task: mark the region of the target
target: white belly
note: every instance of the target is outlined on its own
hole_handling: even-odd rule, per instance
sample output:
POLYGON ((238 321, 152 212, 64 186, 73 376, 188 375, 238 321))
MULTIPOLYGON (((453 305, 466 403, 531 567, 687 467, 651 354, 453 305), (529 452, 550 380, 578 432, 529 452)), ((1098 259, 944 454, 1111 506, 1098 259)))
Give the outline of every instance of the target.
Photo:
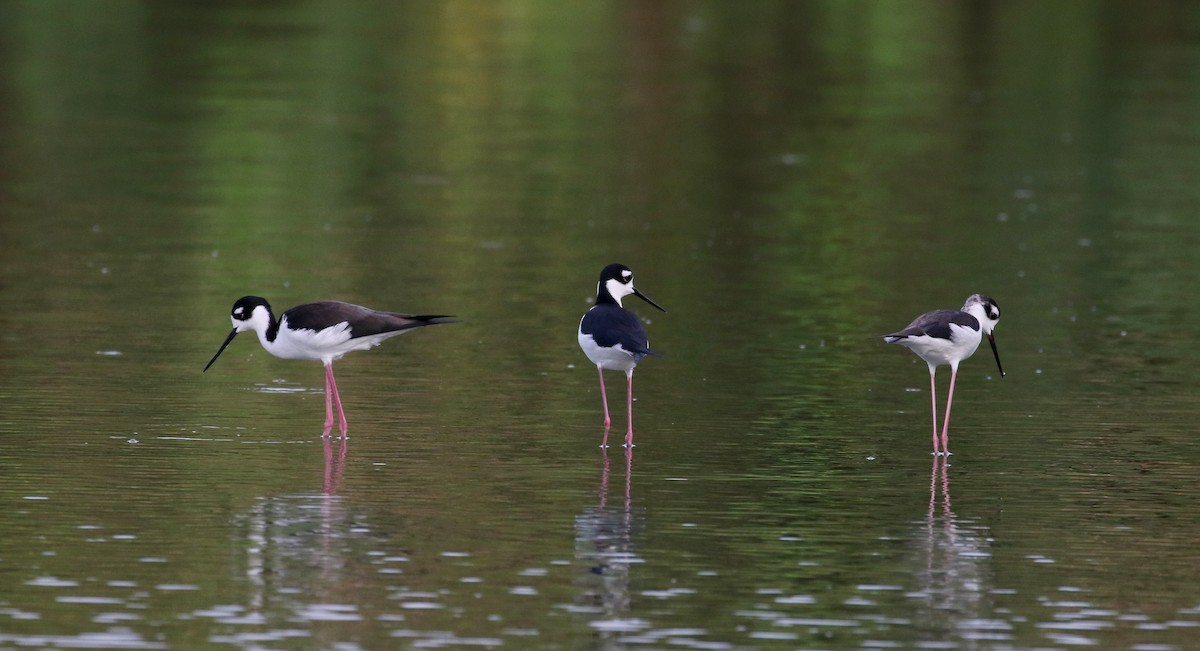
POLYGON ((262 341, 264 348, 277 357, 288 359, 319 360, 328 363, 340 358, 349 352, 368 349, 376 346, 386 339, 407 331, 396 331, 363 337, 351 338, 349 323, 343 323, 320 331, 304 330, 285 330, 281 328, 274 342, 262 341))
POLYGON ((974 354, 982 339, 980 331, 970 328, 951 325, 952 337, 948 339, 926 336, 912 336, 897 342, 911 350, 923 359, 929 364, 936 366, 945 364, 955 366, 963 360, 974 354))
POLYGON ((637 364, 635 357, 630 353, 626 351, 619 345, 613 348, 606 348, 598 346, 590 334, 578 333, 579 345, 589 359, 595 364, 604 369, 615 370, 626 372, 631 372, 637 364))

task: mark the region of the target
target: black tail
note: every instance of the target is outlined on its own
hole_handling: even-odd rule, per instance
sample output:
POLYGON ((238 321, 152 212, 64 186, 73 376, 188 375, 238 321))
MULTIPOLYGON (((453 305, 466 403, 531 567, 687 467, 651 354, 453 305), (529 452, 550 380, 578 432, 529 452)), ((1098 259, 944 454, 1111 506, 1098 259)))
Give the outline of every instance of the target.
POLYGON ((454 316, 450 315, 415 315, 407 318, 409 318, 422 321, 424 325, 449 324, 462 322, 461 320, 454 316))

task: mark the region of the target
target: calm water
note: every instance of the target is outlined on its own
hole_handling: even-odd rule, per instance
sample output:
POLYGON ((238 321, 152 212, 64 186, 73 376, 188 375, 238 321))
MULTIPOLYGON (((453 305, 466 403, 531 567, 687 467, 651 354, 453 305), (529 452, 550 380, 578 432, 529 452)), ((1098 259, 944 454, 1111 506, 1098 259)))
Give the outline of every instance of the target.
MULTIPOLYGON (((1088 647, 1150 651, 1193 648, 1200 637, 1200 447, 1195 393, 1200 231, 1200 7, 1188 2, 331 3, 95 3, 4 1, 0 57, 0 648, 1017 649, 1088 647), (274 359, 244 335, 207 374, 200 371, 228 331, 230 305, 242 294, 263 294, 278 307, 332 297, 393 310, 459 314, 463 324, 418 331, 337 365, 352 438, 324 441, 320 365, 274 359), (637 373, 636 449, 602 451, 599 388, 573 334, 603 265, 624 261, 667 315, 632 301, 664 358, 647 360, 637 373), (930 457, 927 372, 917 357, 876 339, 929 308, 958 306, 973 291, 995 295, 1005 312, 996 336, 1009 377, 1000 380, 985 349, 960 371, 949 466, 930 457)), ((609 381, 617 434, 624 427, 622 379, 609 381)))

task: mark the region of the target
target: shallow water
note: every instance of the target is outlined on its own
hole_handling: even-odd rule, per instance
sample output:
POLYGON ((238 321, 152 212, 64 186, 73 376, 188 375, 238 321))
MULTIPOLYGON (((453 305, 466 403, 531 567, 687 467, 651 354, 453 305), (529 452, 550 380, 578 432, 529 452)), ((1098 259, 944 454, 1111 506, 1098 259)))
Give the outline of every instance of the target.
MULTIPOLYGON (((664 648, 1189 649, 1200 625, 1194 374, 1197 207, 1198 10, 1189 3, 754 3, 544 5, 506 2, 362 6, 318 2, 244 7, 12 2, 0 27, 0 399, 0 648, 664 648), (419 330, 336 364, 352 436, 345 442, 320 438, 324 399, 320 366, 271 358, 246 334, 205 374, 201 370, 228 331, 232 301, 253 292, 280 307, 330 297, 393 310, 459 314, 462 324, 419 330), (636 448, 601 450, 600 391, 573 334, 602 265, 624 261, 666 315, 633 301, 662 357, 646 360, 635 375, 636 448), (1008 376, 1001 380, 986 349, 959 370, 949 464, 931 458, 926 365, 875 336, 982 290, 1004 309, 996 337, 1008 376)), ((615 436, 624 431, 622 376, 610 375, 615 436)))

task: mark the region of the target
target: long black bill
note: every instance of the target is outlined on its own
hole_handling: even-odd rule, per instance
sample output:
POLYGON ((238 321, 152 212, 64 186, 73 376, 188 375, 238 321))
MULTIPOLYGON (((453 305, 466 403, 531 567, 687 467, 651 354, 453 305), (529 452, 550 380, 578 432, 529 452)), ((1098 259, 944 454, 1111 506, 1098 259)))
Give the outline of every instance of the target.
POLYGON ((999 371, 1000 371, 1002 378, 1005 377, 1005 373, 1002 367, 995 342, 994 341, 994 337, 992 333, 988 333, 987 336, 995 357, 999 371))
POLYGON ((238 333, 238 329, 233 329, 217 352, 206 366, 204 372, 208 370, 234 338, 238 333))
POLYGON ((648 297, 635 288, 634 287, 633 294, 640 298, 654 307, 665 313, 667 311, 648 297))

